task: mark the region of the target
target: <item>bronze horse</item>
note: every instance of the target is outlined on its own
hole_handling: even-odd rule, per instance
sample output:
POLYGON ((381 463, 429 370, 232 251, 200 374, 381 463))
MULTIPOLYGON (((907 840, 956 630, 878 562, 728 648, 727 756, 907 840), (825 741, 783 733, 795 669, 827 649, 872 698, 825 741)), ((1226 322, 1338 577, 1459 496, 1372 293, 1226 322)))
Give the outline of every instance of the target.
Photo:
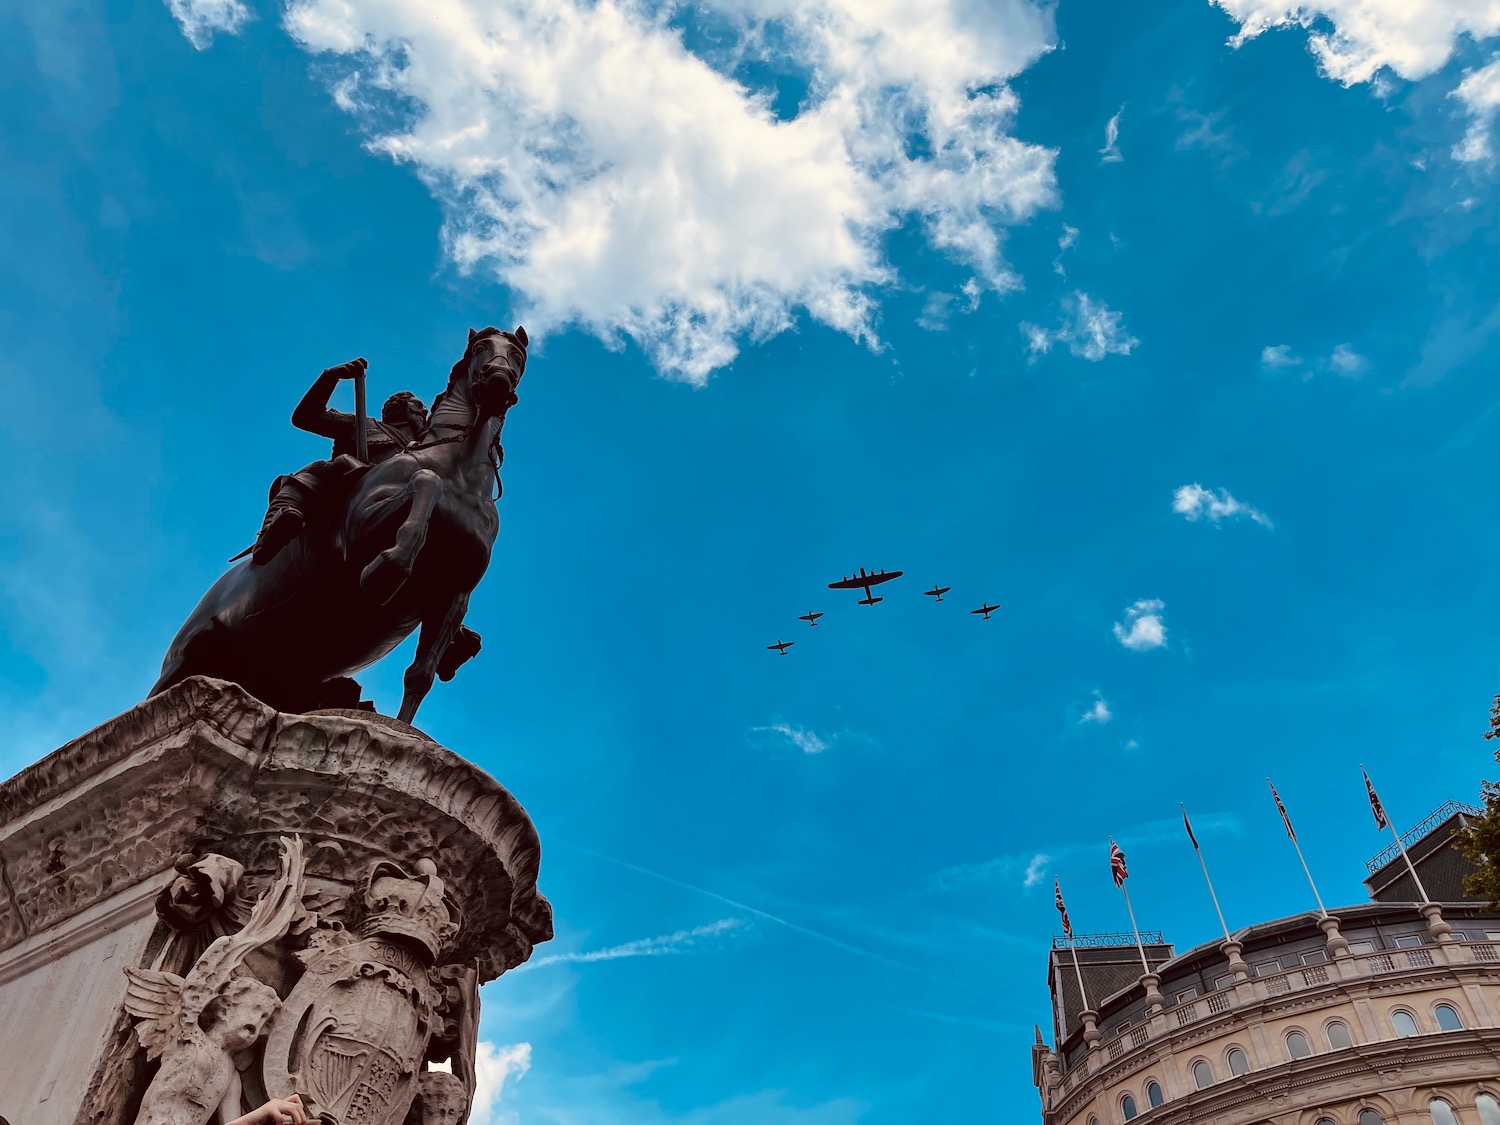
POLYGON ((416 657, 406 672, 399 719, 410 723, 440 670, 445 680, 472 651, 450 652, 475 587, 485 573, 498 532, 499 434, 525 368, 528 341, 523 327, 513 333, 487 328, 470 332, 468 346, 433 407, 427 431, 407 449, 363 473, 343 503, 333 503, 264 566, 245 559, 226 572, 205 595, 171 643, 152 696, 195 674, 231 680, 278 710, 297 712, 358 703, 358 686, 347 678, 388 654, 420 626, 416 657))

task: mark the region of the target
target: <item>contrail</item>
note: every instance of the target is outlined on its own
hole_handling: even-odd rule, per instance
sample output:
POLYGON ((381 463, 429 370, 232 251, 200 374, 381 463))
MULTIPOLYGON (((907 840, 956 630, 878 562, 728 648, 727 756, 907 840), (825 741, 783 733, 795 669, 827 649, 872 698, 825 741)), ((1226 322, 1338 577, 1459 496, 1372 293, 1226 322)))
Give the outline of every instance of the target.
POLYGON ((715 936, 739 929, 747 924, 740 918, 727 918, 688 930, 680 930, 670 934, 641 939, 602 949, 554 954, 524 963, 511 972, 528 971, 559 963, 587 963, 633 957, 669 955, 691 948, 702 938, 715 936))
POLYGON ((557 841, 580 852, 663 882, 707 897, 836 948, 895 967, 910 971, 917 971, 908 965, 798 924, 760 909, 664 874, 566 841, 557 841))

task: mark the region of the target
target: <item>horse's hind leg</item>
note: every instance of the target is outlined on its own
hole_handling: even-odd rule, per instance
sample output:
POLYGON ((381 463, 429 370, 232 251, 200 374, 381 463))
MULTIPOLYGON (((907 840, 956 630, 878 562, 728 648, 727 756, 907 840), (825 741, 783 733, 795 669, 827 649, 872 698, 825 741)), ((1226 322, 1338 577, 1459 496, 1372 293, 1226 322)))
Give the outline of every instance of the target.
POLYGON ((461 625, 469 603, 470 593, 464 592, 455 597, 441 617, 426 617, 423 621, 416 653, 413 662, 404 675, 404 694, 398 717, 403 722, 411 723, 419 706, 432 687, 439 661, 461 625))
POLYGON ((400 591, 410 576, 417 556, 424 544, 431 516, 442 494, 442 480, 433 470, 423 468, 414 473, 407 486, 411 501, 407 516, 396 532, 394 544, 376 556, 363 570, 360 581, 363 593, 377 604, 386 604, 400 591))

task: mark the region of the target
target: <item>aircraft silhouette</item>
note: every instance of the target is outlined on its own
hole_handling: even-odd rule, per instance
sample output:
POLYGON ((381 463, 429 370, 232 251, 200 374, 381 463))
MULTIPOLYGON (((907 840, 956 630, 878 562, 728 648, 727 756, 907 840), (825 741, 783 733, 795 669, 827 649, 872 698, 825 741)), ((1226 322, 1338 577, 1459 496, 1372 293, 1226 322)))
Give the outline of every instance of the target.
POLYGON ((785 651, 797 642, 785 642, 779 640, 774 644, 765 647, 769 650, 777 650, 780 656, 784 656, 788 653, 785 651))
POLYGON ((973 614, 982 614, 984 620, 989 620, 991 613, 1001 608, 999 605, 992 605, 985 603, 980 608, 969 611, 973 614))
POLYGON ((936 585, 932 590, 923 592, 927 596, 934 596, 937 601, 941 602, 943 599, 942 595, 950 591, 952 587, 945 587, 936 585))
POLYGON ((861 605, 874 605, 884 599, 872 595, 871 587, 901 577, 904 572, 900 571, 889 572, 882 570, 877 573, 868 573, 862 566, 856 576, 846 576, 838 582, 828 584, 828 589, 863 589, 866 597, 857 602, 861 605))
POLYGON ((799 616, 797 620, 803 620, 808 622, 810 626, 815 627, 817 624, 817 619, 825 615, 823 612, 810 612, 809 613, 799 616))

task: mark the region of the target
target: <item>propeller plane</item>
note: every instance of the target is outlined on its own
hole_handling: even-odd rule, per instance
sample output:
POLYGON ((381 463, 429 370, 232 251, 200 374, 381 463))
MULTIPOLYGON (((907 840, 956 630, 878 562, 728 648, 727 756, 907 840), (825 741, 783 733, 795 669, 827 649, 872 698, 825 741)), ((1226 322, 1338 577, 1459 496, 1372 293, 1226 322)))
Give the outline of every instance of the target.
POLYGON ((779 640, 774 644, 766 646, 767 650, 777 650, 779 655, 784 656, 787 654, 787 650, 797 642, 786 642, 779 640))
POLYGON ((799 616, 798 620, 806 621, 810 626, 815 627, 818 619, 825 615, 823 612, 811 612, 799 616))
POLYGON ((984 620, 989 620, 992 613, 1002 607, 998 605, 991 605, 986 602, 980 608, 969 611, 977 615, 982 614, 984 620))
POLYGON ((923 592, 927 596, 934 596, 936 601, 940 602, 944 599, 942 595, 950 591, 952 587, 947 587, 936 585, 932 590, 923 592))
POLYGON ((872 587, 901 577, 904 572, 899 570, 892 572, 882 570, 876 573, 869 573, 862 566, 855 576, 846 576, 837 582, 828 584, 828 588, 838 590, 851 589, 863 589, 866 597, 859 600, 857 604, 864 605, 873 605, 883 600, 883 597, 874 596, 871 591, 872 587))

